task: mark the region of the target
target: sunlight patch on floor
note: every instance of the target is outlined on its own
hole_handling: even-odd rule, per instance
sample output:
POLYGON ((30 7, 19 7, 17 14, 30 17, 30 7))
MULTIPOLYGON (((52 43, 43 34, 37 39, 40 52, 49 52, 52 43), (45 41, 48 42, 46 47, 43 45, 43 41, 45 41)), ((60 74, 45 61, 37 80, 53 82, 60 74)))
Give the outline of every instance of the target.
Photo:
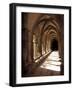
POLYGON ((54 51, 46 58, 45 62, 39 67, 43 68, 56 71, 60 71, 61 59, 59 56, 59 52, 58 51, 54 51))

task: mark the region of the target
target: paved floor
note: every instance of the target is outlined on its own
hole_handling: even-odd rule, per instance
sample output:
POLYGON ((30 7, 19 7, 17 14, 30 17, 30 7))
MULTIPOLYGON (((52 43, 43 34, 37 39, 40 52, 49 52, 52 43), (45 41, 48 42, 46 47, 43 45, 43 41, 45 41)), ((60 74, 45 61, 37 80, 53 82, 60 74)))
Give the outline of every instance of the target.
POLYGON ((58 51, 53 51, 45 60, 45 62, 43 63, 33 71, 32 76, 55 76, 60 75, 60 71, 61 59, 59 56, 58 51))

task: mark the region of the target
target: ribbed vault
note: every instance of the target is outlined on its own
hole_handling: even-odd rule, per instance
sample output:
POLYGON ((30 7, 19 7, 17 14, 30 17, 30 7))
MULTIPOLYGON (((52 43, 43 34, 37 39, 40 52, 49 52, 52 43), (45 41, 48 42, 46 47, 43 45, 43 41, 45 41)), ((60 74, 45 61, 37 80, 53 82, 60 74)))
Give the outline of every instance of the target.
POLYGON ((59 26, 55 19, 56 18, 52 16, 52 17, 48 15, 43 15, 45 16, 41 16, 39 20, 38 19, 34 26, 33 33, 33 48, 34 46, 33 51, 34 59, 36 59, 44 54, 48 52, 51 52, 52 50, 53 45, 51 48, 51 46, 53 42, 52 43, 53 40, 57 42, 59 52, 59 56, 61 52, 61 42, 60 44, 61 39, 59 38, 61 38, 61 34, 59 26), (35 47, 35 51, 34 49, 35 47))

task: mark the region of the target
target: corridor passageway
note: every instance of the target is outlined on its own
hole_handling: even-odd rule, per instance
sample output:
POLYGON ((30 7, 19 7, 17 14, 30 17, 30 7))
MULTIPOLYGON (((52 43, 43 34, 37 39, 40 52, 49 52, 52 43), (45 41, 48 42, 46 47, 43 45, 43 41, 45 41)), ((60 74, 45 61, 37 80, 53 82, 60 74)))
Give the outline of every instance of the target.
POLYGON ((40 76, 49 76, 64 75, 64 25, 63 27, 64 19, 64 15, 54 14, 48 14, 44 13, 46 14, 40 13, 22 13, 22 77, 23 77, 27 76, 25 77, 40 76))

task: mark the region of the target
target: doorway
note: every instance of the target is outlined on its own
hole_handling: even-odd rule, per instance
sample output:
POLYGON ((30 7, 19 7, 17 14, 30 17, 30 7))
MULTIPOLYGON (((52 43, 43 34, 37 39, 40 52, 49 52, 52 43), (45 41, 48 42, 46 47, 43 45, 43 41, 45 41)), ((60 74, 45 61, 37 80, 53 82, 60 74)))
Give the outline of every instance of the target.
POLYGON ((54 51, 58 51, 58 41, 55 39, 53 39, 51 43, 51 50, 54 51))

